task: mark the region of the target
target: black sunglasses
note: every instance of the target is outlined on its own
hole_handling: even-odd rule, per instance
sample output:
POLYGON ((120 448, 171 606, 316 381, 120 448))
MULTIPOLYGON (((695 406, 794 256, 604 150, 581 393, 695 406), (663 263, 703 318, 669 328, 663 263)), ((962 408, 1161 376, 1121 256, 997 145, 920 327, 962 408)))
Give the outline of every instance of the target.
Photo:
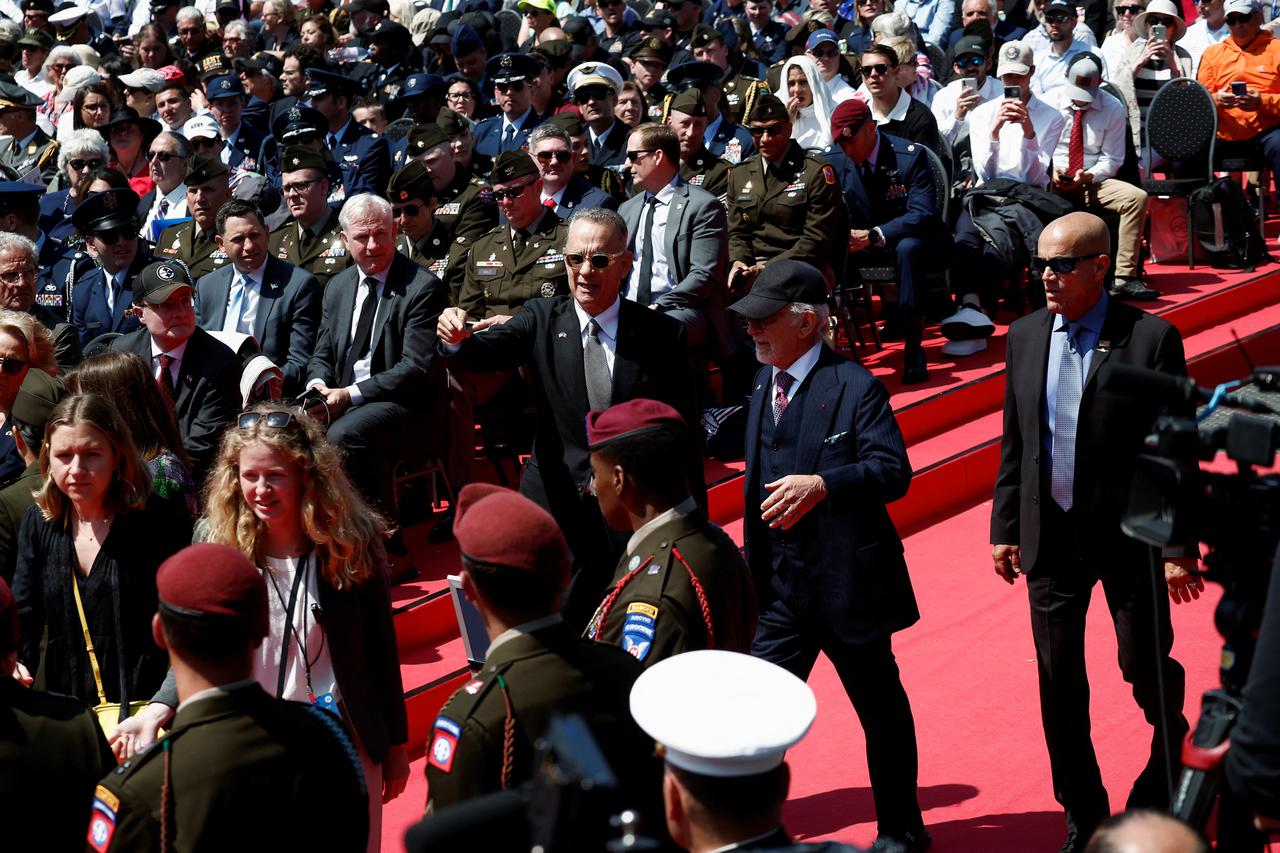
POLYGON ((213 137, 198 137, 189 141, 194 148, 212 148, 221 146, 221 140, 213 137))
POLYGON ((185 159, 176 154, 167 152, 157 152, 149 151, 145 154, 147 161, 158 161, 162 163, 166 163, 176 159, 185 159))
POLYGON ((543 163, 549 163, 553 158, 556 162, 563 163, 568 162, 572 156, 571 152, 560 150, 554 151, 540 151, 535 154, 536 158, 543 163))
POLYGON ((1061 24, 1067 22, 1071 16, 1063 13, 1054 13, 1045 15, 1045 19, 1046 23, 1057 24, 1061 24))
POLYGON ((1146 23, 1148 27, 1158 24, 1162 24, 1167 27, 1173 25, 1173 19, 1169 17, 1152 14, 1147 14, 1146 23))
POLYGON ((513 81, 509 82, 503 82, 495 83, 495 88, 499 93, 516 92, 520 92, 524 90, 525 86, 525 81, 513 81))
POLYGON ((585 261, 589 261, 592 268, 598 271, 606 270, 615 258, 621 256, 602 252, 598 252, 587 255, 580 253, 564 253, 565 260, 568 265, 576 269, 581 267, 585 261))
POLYGON ((776 122, 771 124, 760 127, 749 127, 749 133, 754 138, 760 138, 766 135, 776 137, 789 134, 784 132, 785 124, 780 122, 776 122))
POLYGON ((415 204, 408 204, 400 207, 393 206, 393 217, 399 218, 400 216, 417 217, 422 209, 421 205, 415 204))
POLYGON ((1080 261, 1098 257, 1105 253, 1094 253, 1089 255, 1079 256, 1058 257, 1047 259, 1039 257, 1033 257, 1031 263, 1032 270, 1038 276, 1042 276, 1046 269, 1050 269, 1057 275, 1065 275, 1073 272, 1080 261))
POLYGON ((500 190, 495 188, 492 192, 493 196, 496 200, 513 200, 519 198, 533 182, 526 183, 500 190))
POLYGON ((640 149, 636 150, 630 150, 626 152, 626 158, 629 163, 637 163, 642 155, 653 151, 656 149, 640 149))
POLYGON ((814 50, 810 51, 815 58, 833 58, 839 55, 838 49, 833 47, 829 48, 815 48, 814 50))
POLYGON ((875 75, 882 76, 887 74, 892 67, 886 63, 879 63, 881 64, 862 65, 861 69, 863 76, 870 76, 875 75))
POLYGON ((980 67, 986 63, 986 57, 979 55, 969 55, 965 56, 957 57, 953 60, 953 65, 958 68, 976 68, 980 67))
POLYGON ((1236 26, 1246 24, 1252 20, 1252 16, 1246 16, 1237 14, 1227 15, 1225 20, 1228 26, 1236 26))
POLYGON ((285 429, 295 422, 294 414, 289 411, 273 410, 264 413, 255 411, 245 412, 239 415, 237 421, 237 428, 245 430, 252 429, 264 419, 267 427, 275 429, 285 429))
POLYGON ((103 167, 104 161, 100 159, 87 160, 79 159, 69 160, 69 165, 76 171, 83 171, 89 169, 96 169, 103 167))
POLYGON ((1144 7, 1137 5, 1125 5, 1123 6, 1116 6, 1115 10, 1118 15, 1130 14, 1137 15, 1144 11, 1144 7))
POLYGON ((137 229, 129 226, 120 226, 115 228, 102 231, 91 232, 91 235, 105 244, 112 245, 121 241, 137 236, 137 229))
POLYGON ((612 92, 608 87, 600 86, 587 86, 575 90, 573 98, 575 103, 580 105, 585 104, 592 100, 603 100, 609 96, 612 92))
POLYGON ((10 376, 15 376, 22 372, 28 365, 27 361, 14 358, 0 358, 0 373, 10 376))

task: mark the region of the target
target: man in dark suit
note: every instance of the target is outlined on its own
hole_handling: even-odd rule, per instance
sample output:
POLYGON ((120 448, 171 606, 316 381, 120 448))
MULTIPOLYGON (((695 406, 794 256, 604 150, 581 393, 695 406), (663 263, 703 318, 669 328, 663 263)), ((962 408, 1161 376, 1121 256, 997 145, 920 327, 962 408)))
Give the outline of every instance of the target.
POLYGON ((217 215, 218 246, 231 259, 231 264, 205 276, 197 282, 196 303, 198 324, 206 330, 236 332, 253 335, 264 354, 284 371, 284 395, 291 397, 300 392, 310 358, 314 350, 321 309, 322 289, 315 277, 304 270, 267 255, 268 233, 260 211, 251 203, 234 199, 222 205, 217 215))
POLYGON ((594 185, 584 177, 576 174, 573 162, 573 143, 567 132, 559 125, 547 122, 535 129, 529 137, 529 153, 534 159, 542 180, 541 202, 552 209, 559 218, 568 219, 578 208, 602 207, 616 210, 618 203, 614 197, 594 185))
POLYGON ((665 125, 646 123, 634 129, 626 144, 633 186, 644 189, 625 202, 619 211, 627 225, 632 253, 637 258, 625 297, 675 318, 684 325, 690 349, 720 356, 728 354, 738 341, 725 309, 727 301, 728 232, 725 208, 715 196, 680 179, 679 141, 674 130, 665 125))
MULTIPOLYGON (((564 250, 571 297, 532 299, 512 318, 488 318, 470 326, 466 312, 454 307, 441 313, 437 334, 442 352, 472 370, 496 370, 528 365, 536 376, 537 422, 532 458, 521 476, 520 491, 550 511, 562 527, 573 552, 577 575, 565 605, 565 615, 579 631, 584 627, 610 579, 623 545, 610 535, 590 488, 591 474, 585 424, 587 412, 639 396, 669 403, 692 426, 698 423, 691 370, 682 327, 677 322, 619 296, 632 262, 625 223, 615 211, 596 208, 578 211, 572 219, 564 250)), ((691 493, 700 504, 705 504, 705 481, 699 449, 692 441, 688 461, 691 493)))
POLYGON ((441 309, 447 304, 446 288, 433 274, 396 252, 391 205, 386 200, 368 193, 348 200, 340 215, 342 237, 354 265, 333 278, 325 289, 317 344, 307 370, 307 388, 316 390, 323 399, 323 406, 312 404, 312 411, 328 419, 328 438, 345 453, 348 474, 371 502, 384 512, 393 508, 391 470, 411 432, 405 425, 411 415, 424 412, 431 390, 432 332, 441 309))
POLYGON ((1111 813, 1090 736, 1087 678, 1084 655, 1085 620, 1093 587, 1100 579, 1116 630, 1121 672, 1154 731, 1150 759, 1134 785, 1126 807, 1168 808, 1165 757, 1175 760, 1188 724, 1182 714, 1186 673, 1170 656, 1172 633, 1167 597, 1181 603, 1198 596, 1203 584, 1189 573, 1197 564, 1192 550, 1166 549, 1159 589, 1153 590, 1145 545, 1124 536, 1120 527, 1138 454, 1161 407, 1145 399, 1097 387, 1096 374, 1104 363, 1136 366, 1183 377, 1187 371, 1181 337, 1170 323, 1110 298, 1103 290, 1110 244, 1106 224, 1093 214, 1076 212, 1055 220, 1041 233, 1034 265, 1044 278, 1047 306, 1011 325, 1007 345, 1007 374, 1001 461, 995 487, 991 526, 995 572, 1010 584, 1026 574, 1038 664, 1042 719, 1051 763, 1055 796, 1066 810, 1067 838, 1062 851, 1081 851, 1097 825, 1111 813), (1158 628, 1160 654, 1152 648, 1158 628))
POLYGON ((327 145, 342 174, 341 186, 335 188, 328 200, 336 205, 360 193, 383 194, 391 174, 391 160, 387 140, 354 120, 351 115, 351 103, 359 91, 359 85, 340 73, 312 68, 306 71, 310 84, 307 92, 311 105, 327 119, 327 145))
POLYGON ((730 306, 746 319, 762 368, 757 375, 747 421, 744 524, 747 559, 760 595, 760 620, 751 653, 806 679, 821 651, 832 661, 863 726, 880 838, 897 840, 910 853, 928 850, 932 838, 924 827, 916 794, 918 760, 913 717, 891 646, 891 635, 917 622, 919 615, 899 537, 885 505, 905 495, 912 474, 903 441, 883 385, 858 364, 843 359, 823 343, 827 324, 826 287, 822 275, 808 263, 785 259, 768 262, 749 295, 730 306))
POLYGON ((82 346, 104 332, 128 333, 138 329, 138 320, 130 310, 133 283, 138 273, 150 260, 138 237, 137 196, 131 189, 113 189, 91 195, 78 206, 72 218, 78 232, 84 236, 86 249, 93 251, 75 259, 66 277, 71 296, 71 321, 79 332, 82 346))
POLYGON ((235 353, 196 325, 193 299, 194 285, 185 266, 175 260, 150 264, 138 276, 133 287, 133 305, 144 327, 111 342, 111 350, 134 352, 150 366, 166 398, 173 406, 184 446, 192 463, 192 477, 199 484, 213 461, 223 429, 233 421, 242 406, 239 388, 241 361, 235 353))

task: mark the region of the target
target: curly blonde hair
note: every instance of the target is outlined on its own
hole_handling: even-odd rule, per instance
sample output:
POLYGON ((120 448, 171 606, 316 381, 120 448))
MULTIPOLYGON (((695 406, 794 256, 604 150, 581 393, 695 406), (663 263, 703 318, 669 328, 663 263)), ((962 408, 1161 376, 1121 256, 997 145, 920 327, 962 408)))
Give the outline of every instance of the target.
POLYGON ((233 426, 224 433, 216 463, 205 484, 205 540, 237 547, 259 566, 266 565, 265 528, 244 499, 239 479, 241 450, 256 442, 282 451, 296 462, 303 473, 302 529, 314 546, 324 578, 339 591, 355 587, 385 569, 387 523, 368 506, 347 476, 339 453, 328 441, 316 421, 294 409, 265 402, 246 411, 261 415, 250 427, 233 426), (274 412, 288 413, 291 420, 285 427, 269 426, 267 415, 274 412))
POLYGON ((95 394, 80 394, 63 399, 50 414, 38 457, 43 484, 35 494, 35 501, 45 519, 66 524, 70 517, 70 499, 58 488, 50 474, 50 446, 58 428, 87 424, 93 426, 110 444, 114 456, 115 468, 104 505, 114 513, 144 508, 151 491, 151 476, 127 429, 108 400, 95 394))

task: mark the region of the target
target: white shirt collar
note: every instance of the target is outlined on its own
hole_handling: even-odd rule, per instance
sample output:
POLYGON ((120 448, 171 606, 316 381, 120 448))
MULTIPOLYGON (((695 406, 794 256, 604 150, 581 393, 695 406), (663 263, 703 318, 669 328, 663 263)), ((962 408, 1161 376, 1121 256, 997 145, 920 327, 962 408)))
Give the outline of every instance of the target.
POLYGON ((589 323, 593 318, 598 323, 603 333, 613 340, 617 341, 617 331, 621 300, 619 296, 609 308, 592 318, 575 300, 573 304, 579 323, 580 333, 585 335, 589 323))
POLYGON ((627 543, 627 551, 631 552, 652 530, 678 518, 690 515, 697 511, 697 502, 690 496, 679 504, 656 516, 635 530, 627 543))
POLYGON ((675 191, 680 181, 678 172, 654 197, 660 204, 669 205, 675 194, 675 191))
POLYGON ((239 269, 235 269, 236 275, 243 275, 247 277, 252 284, 260 286, 264 282, 265 268, 268 259, 265 255, 263 261, 259 267, 246 273, 242 273, 239 269))
POLYGON ((486 653, 487 657, 492 656, 493 652, 501 645, 515 639, 524 634, 528 634, 556 624, 564 620, 559 613, 555 613, 529 621, 513 627, 493 638, 486 653))
POLYGON ((778 373, 784 370, 793 378, 792 388, 798 388, 815 366, 824 344, 820 338, 814 345, 790 365, 784 368, 773 367, 772 376, 775 380, 778 373))
POLYGON ((911 102, 911 94, 905 89, 900 89, 900 95, 898 100, 894 107, 885 117, 887 121, 901 121, 905 119, 911 102))
POLYGON ((567 190, 568 184, 567 184, 557 192, 548 195, 544 192, 541 196, 544 205, 547 200, 553 200, 558 207, 560 205, 565 192, 567 190))
MULTIPOLYGON (((162 198, 169 201, 169 210, 171 211, 181 202, 185 202, 186 186, 185 181, 179 183, 175 188, 168 193, 162 196, 162 198)), ((157 199, 157 205, 159 200, 157 199)))
POLYGON ((366 278, 372 277, 378 282, 380 289, 386 284, 390 269, 390 265, 380 273, 371 275, 357 268, 359 278, 357 284, 363 284, 366 278))
POLYGON ((177 361, 181 361, 183 357, 190 338, 171 350, 165 351, 160 349, 157 345, 154 338, 150 339, 152 359, 158 358, 160 355, 167 354, 177 361))

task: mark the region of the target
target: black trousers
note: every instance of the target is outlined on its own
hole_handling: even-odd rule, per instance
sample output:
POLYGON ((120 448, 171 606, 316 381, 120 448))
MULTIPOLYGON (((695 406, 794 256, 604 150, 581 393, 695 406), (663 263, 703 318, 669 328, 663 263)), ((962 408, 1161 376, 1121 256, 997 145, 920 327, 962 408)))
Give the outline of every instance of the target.
POLYGON ((1032 628, 1037 655, 1042 723, 1049 753, 1055 797, 1065 810, 1068 828, 1085 840, 1111 812, 1090 734, 1089 692, 1084 653, 1086 616, 1094 586, 1101 580, 1105 601, 1115 628, 1120 671, 1153 731, 1149 760, 1132 788, 1125 808, 1146 807, 1167 810, 1166 754, 1173 756, 1175 780, 1182 741, 1189 727, 1182 711, 1185 692, 1185 671, 1170 655, 1173 639, 1167 591, 1161 571, 1153 600, 1153 581, 1148 561, 1138 558, 1118 572, 1101 572, 1078 551, 1077 544, 1098 533, 1080 529, 1075 513, 1063 512, 1047 494, 1041 501, 1043 525, 1039 560, 1027 578, 1032 628), (1163 670, 1164 696, 1158 690, 1158 673, 1163 670))
POLYGON ((344 455, 348 476, 370 504, 394 523, 393 469, 402 452, 405 434, 412 430, 410 418, 413 413, 402 404, 387 402, 371 402, 349 409, 328 427, 327 437, 344 455))
POLYGON ((820 651, 826 654, 833 664, 864 730, 869 773, 880 835, 898 837, 917 830, 924 824, 917 798, 918 758, 914 721, 908 697, 901 682, 889 635, 863 644, 850 644, 836 639, 816 612, 793 613, 786 603, 777 597, 762 609, 751 655, 775 663, 803 680, 807 680, 820 651))

